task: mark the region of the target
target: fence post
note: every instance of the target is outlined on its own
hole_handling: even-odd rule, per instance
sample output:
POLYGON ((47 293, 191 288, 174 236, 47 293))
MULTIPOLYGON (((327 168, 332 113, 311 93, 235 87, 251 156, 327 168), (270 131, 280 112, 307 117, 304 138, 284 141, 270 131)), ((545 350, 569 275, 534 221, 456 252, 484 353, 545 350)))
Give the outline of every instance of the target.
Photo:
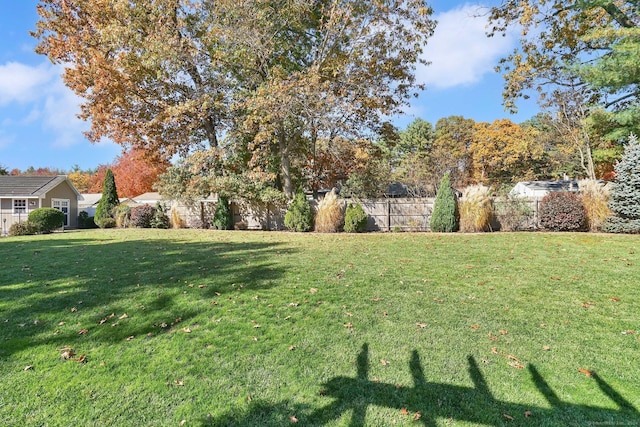
POLYGON ((391 202, 388 198, 387 201, 387 231, 391 231, 391 202))

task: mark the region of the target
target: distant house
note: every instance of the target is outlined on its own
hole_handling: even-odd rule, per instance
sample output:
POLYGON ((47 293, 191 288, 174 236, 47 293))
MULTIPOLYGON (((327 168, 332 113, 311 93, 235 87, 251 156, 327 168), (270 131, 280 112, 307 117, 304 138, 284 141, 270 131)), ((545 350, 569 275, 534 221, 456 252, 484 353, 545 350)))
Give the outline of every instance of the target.
POLYGON ((56 176, 0 176, 0 225, 3 235, 7 233, 10 226, 14 223, 27 220, 29 212, 38 208, 49 207, 61 210, 64 214, 64 228, 77 228, 78 202, 82 198, 69 179, 63 175, 56 176))
POLYGON ((78 203, 78 208, 79 212, 85 211, 90 216, 94 216, 98 204, 102 196, 102 193, 81 193, 82 199, 78 203))
POLYGON ((560 181, 525 181, 517 183, 509 193, 511 195, 529 198, 542 198, 552 192, 561 192, 565 191, 572 192, 579 192, 579 185, 577 180, 562 180, 560 181))

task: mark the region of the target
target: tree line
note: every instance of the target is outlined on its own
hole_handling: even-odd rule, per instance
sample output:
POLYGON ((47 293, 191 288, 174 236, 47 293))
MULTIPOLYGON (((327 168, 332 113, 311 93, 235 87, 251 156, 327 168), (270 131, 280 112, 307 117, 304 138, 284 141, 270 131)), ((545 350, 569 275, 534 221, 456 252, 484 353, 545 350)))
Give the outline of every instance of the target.
POLYGON ((520 47, 497 65, 505 77, 505 108, 516 111, 519 97, 537 96, 545 112, 520 125, 503 119, 490 123, 477 123, 462 117, 443 118, 434 125, 418 120, 400 132, 390 122, 422 87, 416 80, 415 69, 423 49, 436 28, 432 9, 422 0, 251 0, 240 2, 233 0, 116 0, 106 4, 92 0, 41 0, 38 6, 39 21, 33 34, 38 40, 37 52, 64 66, 64 83, 83 99, 81 116, 92 124, 86 136, 93 142, 105 137, 156 162, 174 162, 159 178, 158 189, 187 201, 216 192, 236 197, 263 200, 290 199, 298 188, 314 191, 340 183, 346 195, 378 195, 390 179, 405 182, 414 194, 431 194, 446 171, 457 185, 473 182, 501 185, 521 179, 541 179, 567 176, 606 177, 621 152, 622 141, 639 128, 640 108, 638 101, 639 6, 637 1, 582 0, 504 1, 489 11, 489 37, 516 27, 522 33, 520 47))

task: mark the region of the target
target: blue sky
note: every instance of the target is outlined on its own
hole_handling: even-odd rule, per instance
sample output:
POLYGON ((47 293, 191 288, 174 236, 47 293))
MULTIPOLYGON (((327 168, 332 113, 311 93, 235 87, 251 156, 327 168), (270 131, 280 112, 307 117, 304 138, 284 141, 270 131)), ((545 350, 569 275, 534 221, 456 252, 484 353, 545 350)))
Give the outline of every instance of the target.
MULTIPOLYGON (((79 112, 79 100, 60 80, 61 69, 51 64, 48 59, 33 52, 36 42, 29 34, 37 22, 36 0, 0 0, 3 12, 0 16, 0 165, 9 168, 47 167, 69 170, 75 165, 85 169, 111 162, 120 152, 120 147, 108 141, 93 145, 84 138, 82 132, 89 126, 74 116, 79 112)), ((539 109, 533 100, 519 103, 520 111, 516 116, 506 113, 501 105, 502 77, 492 70, 499 58, 511 52, 517 43, 517 34, 509 34, 505 37, 485 38, 486 18, 477 17, 486 13, 486 7, 499 3, 494 0, 480 0, 476 2, 435 0, 430 2, 436 13, 435 18, 440 22, 423 55, 432 65, 417 69, 418 80, 425 83, 427 88, 417 99, 413 99, 405 115, 396 119, 395 123, 402 128, 418 117, 434 123, 440 118, 458 114, 479 121, 491 121, 502 118, 509 118, 517 123, 534 116, 539 109)))

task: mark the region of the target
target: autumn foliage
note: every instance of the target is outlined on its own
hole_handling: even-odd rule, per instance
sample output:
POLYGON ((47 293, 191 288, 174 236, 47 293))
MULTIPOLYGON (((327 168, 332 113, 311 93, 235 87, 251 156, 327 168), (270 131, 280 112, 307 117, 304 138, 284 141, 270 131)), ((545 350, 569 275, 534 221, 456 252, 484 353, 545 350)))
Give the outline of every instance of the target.
POLYGON ((153 187, 158 179, 158 176, 166 171, 170 165, 167 161, 148 158, 143 151, 134 149, 125 152, 116 158, 112 165, 101 165, 96 172, 91 178, 91 184, 88 192, 93 193, 101 192, 105 174, 107 169, 111 169, 113 173, 118 191, 119 197, 135 197, 141 194, 153 191, 153 187))

